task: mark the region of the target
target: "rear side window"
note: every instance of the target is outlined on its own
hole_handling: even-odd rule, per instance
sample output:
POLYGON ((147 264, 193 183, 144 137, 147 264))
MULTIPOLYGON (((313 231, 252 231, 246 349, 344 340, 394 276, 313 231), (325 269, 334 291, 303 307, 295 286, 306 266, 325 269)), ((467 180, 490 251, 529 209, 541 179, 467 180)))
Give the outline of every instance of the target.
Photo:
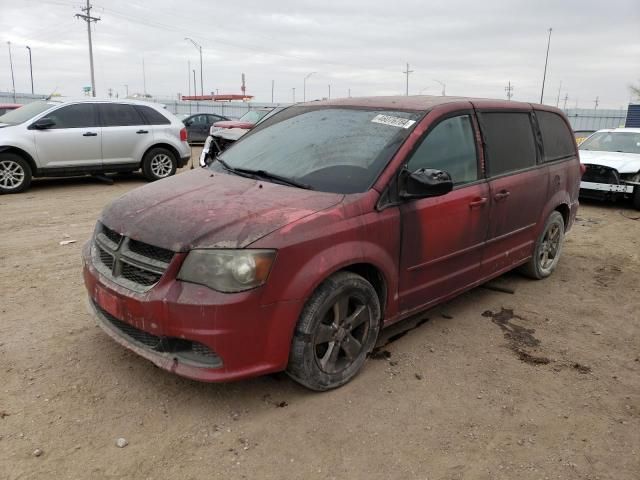
POLYGON ((138 105, 136 108, 143 116, 147 124, 154 125, 162 125, 171 124, 170 120, 159 112, 154 109, 150 107, 138 105))
POLYGON ((475 139, 471 119, 468 114, 443 120, 432 129, 414 153, 408 163, 407 168, 412 172, 421 168, 426 168, 442 170, 450 174, 454 184, 460 184, 474 181, 478 179, 475 139))
POLYGON ((100 114, 103 127, 121 126, 144 125, 145 121, 144 120, 133 105, 123 104, 99 104, 98 107, 100 114))
POLYGON ((80 104, 69 105, 49 113, 46 117, 52 119, 55 123, 54 129, 77 128, 84 128, 95 127, 97 123, 96 121, 95 114, 94 105, 89 103, 82 103, 80 104))
POLYGON ((536 111, 536 116, 542 136, 544 156, 543 161, 548 162, 575 155, 576 154, 572 134, 563 119, 555 113, 542 111, 536 111))
POLYGON ((531 167, 536 165, 536 147, 529 113, 511 112, 492 112, 490 113, 482 113, 480 119, 481 127, 485 142, 485 150, 489 175, 494 176, 531 167))

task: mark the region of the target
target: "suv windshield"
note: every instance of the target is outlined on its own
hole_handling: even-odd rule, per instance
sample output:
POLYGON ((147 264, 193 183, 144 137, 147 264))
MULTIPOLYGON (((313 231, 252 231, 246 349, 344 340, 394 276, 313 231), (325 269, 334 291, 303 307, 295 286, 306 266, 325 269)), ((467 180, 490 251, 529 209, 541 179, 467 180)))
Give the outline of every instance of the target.
POLYGON ((60 105, 60 102, 36 101, 25 105, 15 110, 6 113, 0 117, 0 123, 15 125, 25 122, 37 115, 54 106, 60 105))
POLYGON ((358 193, 368 190, 392 156, 411 131, 422 112, 388 111, 342 107, 317 107, 299 106, 290 108, 263 122, 220 156, 224 163, 214 162, 210 168, 218 170, 226 167, 264 173, 288 179, 316 190, 337 193, 358 193))
POLYGON ((272 110, 251 110, 244 114, 239 120, 240 122, 257 123, 261 119, 268 113, 272 110))
POLYGON ((589 150, 628 153, 640 154, 640 133, 632 132, 597 132, 592 135, 579 146, 579 150, 589 150))

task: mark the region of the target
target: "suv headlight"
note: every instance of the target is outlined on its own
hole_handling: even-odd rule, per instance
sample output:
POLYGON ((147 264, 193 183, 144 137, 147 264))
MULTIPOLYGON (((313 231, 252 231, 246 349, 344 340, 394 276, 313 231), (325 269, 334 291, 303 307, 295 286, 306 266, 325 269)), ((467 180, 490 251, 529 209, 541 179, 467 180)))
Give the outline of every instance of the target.
POLYGON ((222 249, 217 250, 195 249, 188 254, 182 265, 177 277, 179 280, 204 285, 218 291, 228 293, 245 291, 259 286, 265 283, 276 255, 276 250, 250 250, 240 249, 236 250, 222 249))

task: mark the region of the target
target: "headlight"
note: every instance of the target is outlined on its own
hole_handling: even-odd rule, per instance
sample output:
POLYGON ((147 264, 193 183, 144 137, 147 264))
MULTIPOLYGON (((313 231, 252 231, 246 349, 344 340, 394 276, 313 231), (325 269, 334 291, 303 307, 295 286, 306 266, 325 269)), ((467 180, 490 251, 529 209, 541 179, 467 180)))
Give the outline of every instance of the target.
POLYGON ((230 293, 252 289, 265 283, 277 252, 273 250, 229 250, 225 249, 215 250, 197 249, 191 251, 185 259, 177 277, 180 280, 204 285, 221 292, 230 293))

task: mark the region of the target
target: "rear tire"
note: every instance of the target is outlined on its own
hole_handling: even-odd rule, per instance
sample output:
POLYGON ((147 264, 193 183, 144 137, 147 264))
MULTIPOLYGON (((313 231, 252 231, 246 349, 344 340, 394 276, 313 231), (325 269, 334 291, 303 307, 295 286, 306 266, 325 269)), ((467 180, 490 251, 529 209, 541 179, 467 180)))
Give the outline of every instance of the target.
POLYGON ((32 178, 32 171, 27 161, 20 156, 12 153, 2 153, 0 156, 0 193, 7 193, 7 194, 23 192, 29 188, 32 178))
POLYGON ((350 272, 338 272, 327 279, 318 287, 306 304, 299 319, 292 342, 287 371, 288 375, 297 382, 313 390, 323 391, 339 387, 351 380, 360 370, 374 346, 380 329, 381 317, 380 303, 375 290, 371 284, 362 277, 350 272))
POLYGON ((536 242, 533 255, 529 262, 521 267, 520 271, 527 276, 534 279, 542 279, 551 275, 556 268, 561 255, 564 240, 565 226, 563 217, 558 211, 554 211, 548 218, 544 228, 540 236, 536 242))
POLYGON ((177 160, 175 154, 168 149, 157 147, 148 151, 144 157, 142 164, 142 171, 147 180, 152 181, 159 180, 174 175, 177 169, 177 160))

